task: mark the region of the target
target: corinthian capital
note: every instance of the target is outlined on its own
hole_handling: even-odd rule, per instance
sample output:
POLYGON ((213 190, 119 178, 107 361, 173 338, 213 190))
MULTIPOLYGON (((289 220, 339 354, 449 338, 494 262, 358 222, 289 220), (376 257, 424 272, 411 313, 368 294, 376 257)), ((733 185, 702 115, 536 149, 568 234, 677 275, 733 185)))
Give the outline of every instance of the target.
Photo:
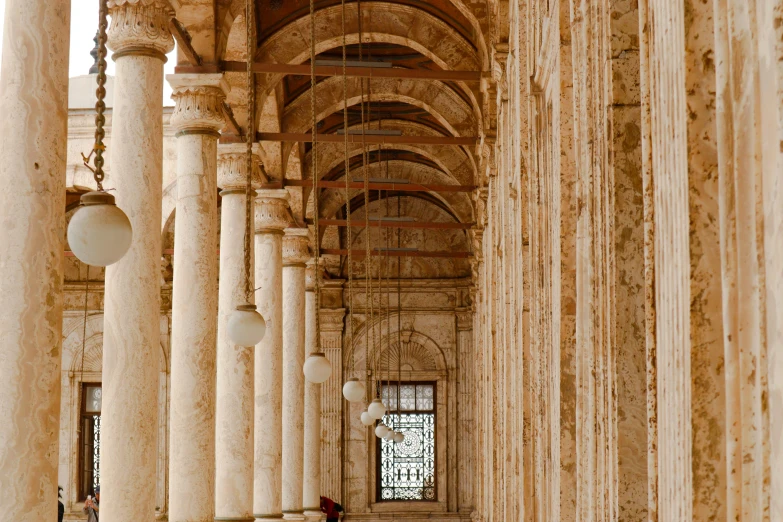
POLYGON ((124 55, 143 55, 160 57, 165 62, 165 55, 174 48, 174 41, 169 28, 169 21, 175 13, 167 0, 108 0, 108 6, 111 19, 108 35, 108 46, 114 53, 114 60, 124 55))
MULTIPOLYGON (((220 188, 227 191, 240 189, 244 190, 247 180, 247 167, 246 144, 218 144, 218 162, 217 183, 220 188)), ((262 182, 261 169, 261 160, 259 151, 260 145, 254 142, 252 150, 253 169, 251 182, 254 189, 259 188, 262 182)))
POLYGON ((284 229, 288 227, 290 220, 288 209, 288 192, 284 189, 276 190, 258 190, 257 195, 255 209, 255 229, 256 233, 278 233, 282 234, 284 229))
POLYGON ((304 267, 310 256, 308 229, 304 228, 289 228, 285 230, 285 234, 283 239, 282 252, 284 266, 299 266, 304 267))
POLYGON ((171 118, 171 123, 178 132, 203 132, 217 134, 225 122, 223 110, 223 103, 229 88, 222 74, 176 74, 166 76, 173 89, 172 97, 177 104, 171 118))

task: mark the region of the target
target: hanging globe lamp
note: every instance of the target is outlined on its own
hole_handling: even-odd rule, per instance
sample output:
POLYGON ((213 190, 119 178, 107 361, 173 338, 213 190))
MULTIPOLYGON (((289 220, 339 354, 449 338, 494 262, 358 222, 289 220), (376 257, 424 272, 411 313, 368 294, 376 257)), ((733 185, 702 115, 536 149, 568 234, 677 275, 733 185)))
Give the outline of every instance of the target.
POLYGON ((365 389, 364 384, 360 382, 356 377, 350 377, 345 383, 343 387, 343 394, 346 400, 350 402, 359 402, 365 399, 365 389))
POLYGON ((81 261, 89 265, 105 267, 117 262, 127 253, 132 241, 132 226, 126 214, 116 206, 114 195, 101 191, 91 191, 81 196, 80 205, 68 224, 68 242, 72 252, 81 261))
POLYGON ((387 433, 391 431, 387 426, 382 423, 380 423, 375 429, 375 433, 376 437, 380 438, 384 438, 385 437, 387 433))
POLYGON ((370 415, 375 419, 379 420, 383 418, 386 413, 386 406, 379 398, 375 398, 369 406, 367 410, 370 415))
POLYGON ((393 437, 393 441, 396 443, 401 443, 404 441, 405 437, 404 433, 397 431, 396 430, 393 437))
POLYGON ((333 368, 323 352, 316 352, 310 354, 304 364, 303 370, 306 380, 311 383, 319 384, 324 382, 329 379, 333 368))
POLYGON ((235 310, 229 317, 227 327, 229 337, 235 345, 246 347, 251 347, 256 345, 263 339, 266 329, 266 324, 264 319, 258 311, 256 305, 245 303, 237 306, 235 310))
POLYGON ((366 411, 364 411, 361 415, 360 419, 363 425, 366 426, 370 426, 375 423, 375 418, 370 415, 370 413, 366 411))

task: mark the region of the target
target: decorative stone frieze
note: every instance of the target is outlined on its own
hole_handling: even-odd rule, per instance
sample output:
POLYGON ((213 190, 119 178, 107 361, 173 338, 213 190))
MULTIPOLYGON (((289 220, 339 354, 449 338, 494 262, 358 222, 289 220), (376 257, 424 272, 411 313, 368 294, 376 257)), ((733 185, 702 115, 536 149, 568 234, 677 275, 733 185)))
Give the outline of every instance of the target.
POLYGON ((159 56, 165 61, 165 55, 174 48, 174 40, 169 28, 169 21, 175 13, 168 1, 162 0, 109 0, 108 5, 111 21, 108 34, 108 47, 113 51, 115 61, 119 56, 131 54, 159 56))
MULTIPOLYGON (((218 186, 223 190, 233 190, 244 189, 246 185, 246 144, 220 144, 218 147, 218 186)), ((261 168, 260 147, 258 143, 254 143, 252 148, 253 154, 253 170, 251 182, 254 189, 259 188, 262 182, 261 168)))
POLYGON ((290 224, 290 215, 288 209, 288 192, 284 190, 262 190, 257 191, 255 210, 255 229, 256 233, 267 232, 276 232, 282 234, 284 229, 290 224))
POLYGON ((309 245, 309 234, 307 229, 293 228, 285 229, 285 235, 283 239, 283 259, 284 267, 289 266, 300 266, 304 267, 311 256, 309 245))
POLYGON ((173 89, 172 97, 176 103, 175 109, 171 117, 170 123, 179 132, 204 132, 217 134, 226 121, 223 110, 223 102, 230 89, 222 74, 176 74, 166 77, 173 89))

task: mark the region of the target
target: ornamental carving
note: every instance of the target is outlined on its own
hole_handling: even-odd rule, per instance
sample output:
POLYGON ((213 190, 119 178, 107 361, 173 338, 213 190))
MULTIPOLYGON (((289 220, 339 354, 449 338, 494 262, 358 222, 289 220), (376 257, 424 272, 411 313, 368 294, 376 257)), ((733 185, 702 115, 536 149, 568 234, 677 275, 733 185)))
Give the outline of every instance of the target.
POLYGON ((469 311, 458 311, 456 314, 457 326, 457 330, 460 331, 473 330, 473 313, 469 311))
POLYGON ((111 21, 108 34, 108 47, 116 53, 125 52, 143 54, 147 51, 152 51, 164 55, 174 49, 174 40, 169 28, 169 21, 175 13, 168 2, 164 0, 109 0, 108 5, 111 21))
POLYGON ((344 323, 345 309, 321 309, 320 318, 320 322, 321 330, 325 332, 342 332, 344 327, 344 323))
POLYGON ((309 239, 306 229, 294 229, 293 231, 287 230, 283 239, 282 250, 282 254, 284 265, 299 265, 304 266, 311 256, 309 245, 309 239))
POLYGON ((282 232, 290 224, 290 218, 288 208, 288 193, 284 190, 258 190, 255 207, 255 233, 274 231, 282 232))
POLYGON ((177 131, 204 130, 217 132, 224 126, 225 120, 223 112, 224 91, 218 87, 210 86, 183 86, 174 88, 172 97, 176 103, 170 122, 177 131))
MULTIPOLYGON (((218 146, 218 161, 217 182, 219 187, 224 190, 244 189, 247 183, 246 174, 246 144, 222 144, 218 146)), ((258 144, 253 144, 253 170, 251 182, 254 189, 260 188, 262 180, 260 167, 261 161, 258 151, 258 144)))

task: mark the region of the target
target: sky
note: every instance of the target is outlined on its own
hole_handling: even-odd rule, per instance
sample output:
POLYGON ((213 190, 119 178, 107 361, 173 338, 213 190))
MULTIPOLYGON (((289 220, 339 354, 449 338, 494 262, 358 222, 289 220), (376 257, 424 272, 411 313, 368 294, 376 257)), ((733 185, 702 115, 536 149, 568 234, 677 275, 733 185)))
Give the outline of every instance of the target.
MULTIPOLYGON (((98 0, 71 0, 71 32, 69 77, 88 74, 90 68, 93 63, 93 58, 89 54, 95 45, 93 41, 98 25, 98 0)), ((175 52, 171 52, 164 67, 165 74, 171 74, 176 64, 175 52)), ((170 100, 171 90, 167 82, 164 82, 164 106, 172 106, 174 102, 170 100)), ((109 51, 109 59, 107 59, 107 71, 109 75, 114 75, 114 62, 110 59, 112 51, 109 51)), ((4 18, 6 0, 0 0, 0 15, 4 18)), ((0 51, 2 50, 3 24, 0 24, 0 51)))

